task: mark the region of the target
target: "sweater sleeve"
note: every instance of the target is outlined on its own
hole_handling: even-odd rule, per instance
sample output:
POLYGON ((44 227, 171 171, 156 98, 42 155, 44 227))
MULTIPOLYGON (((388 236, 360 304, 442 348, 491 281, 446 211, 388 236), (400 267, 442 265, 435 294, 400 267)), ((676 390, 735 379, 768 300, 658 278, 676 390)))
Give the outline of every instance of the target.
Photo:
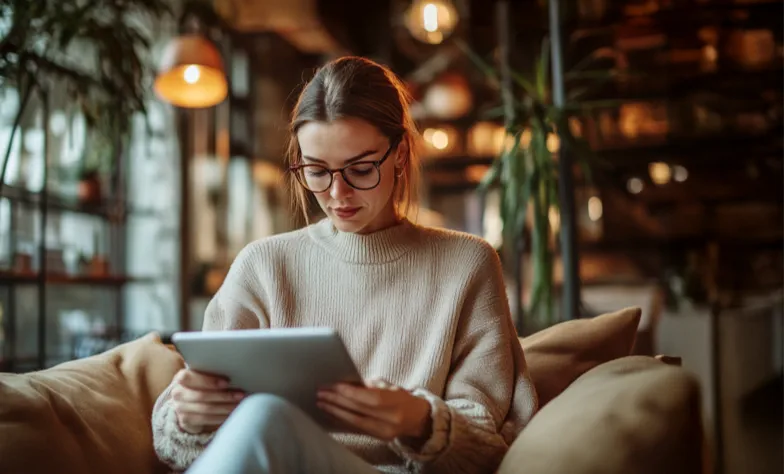
MULTIPOLYGON (((206 331, 263 328, 269 326, 262 286, 258 283, 254 266, 258 258, 246 247, 236 258, 219 290, 209 303, 205 311, 202 330, 206 331)), ((188 433, 179 427, 171 398, 172 384, 158 398, 153 409, 152 424, 154 448, 158 458, 175 471, 185 471, 201 453, 213 437, 214 432, 195 434, 188 433)))
POLYGON ((449 376, 442 396, 422 388, 415 388, 412 393, 430 402, 432 424, 430 438, 415 449, 398 439, 391 443, 393 450, 406 459, 412 471, 430 473, 490 473, 496 471, 509 446, 537 409, 537 397, 527 369, 523 353, 510 315, 499 259, 491 248, 477 271, 472 284, 468 286, 455 340, 449 376))

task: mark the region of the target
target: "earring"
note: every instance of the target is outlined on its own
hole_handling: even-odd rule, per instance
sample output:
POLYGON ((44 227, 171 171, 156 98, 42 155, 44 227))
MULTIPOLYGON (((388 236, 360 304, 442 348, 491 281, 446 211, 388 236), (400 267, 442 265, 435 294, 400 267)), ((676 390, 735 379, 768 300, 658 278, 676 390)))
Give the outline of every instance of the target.
POLYGON ((402 168, 400 168, 400 172, 395 174, 395 175, 397 178, 401 178, 404 174, 405 170, 402 168))

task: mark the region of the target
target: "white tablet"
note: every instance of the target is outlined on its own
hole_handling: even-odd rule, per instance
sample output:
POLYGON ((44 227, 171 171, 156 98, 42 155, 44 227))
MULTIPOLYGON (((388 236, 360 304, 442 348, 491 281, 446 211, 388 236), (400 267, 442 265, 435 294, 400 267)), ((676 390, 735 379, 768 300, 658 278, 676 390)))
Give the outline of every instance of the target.
POLYGON ((172 341, 185 360, 189 368, 198 371, 227 377, 231 387, 249 393, 268 393, 280 396, 297 405, 321 424, 329 424, 322 411, 316 407, 317 390, 324 386, 340 382, 363 383, 357 369, 338 334, 330 328, 278 328, 272 329, 183 332, 174 333, 172 341))

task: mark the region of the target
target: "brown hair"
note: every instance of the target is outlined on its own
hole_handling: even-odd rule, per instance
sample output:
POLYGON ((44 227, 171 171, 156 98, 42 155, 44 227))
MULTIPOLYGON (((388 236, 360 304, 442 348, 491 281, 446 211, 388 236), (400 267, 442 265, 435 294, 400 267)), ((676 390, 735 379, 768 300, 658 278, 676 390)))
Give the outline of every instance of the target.
MULTIPOLYGON (((355 118, 364 120, 374 126, 391 141, 396 140, 407 145, 408 155, 400 176, 396 176, 393 198, 398 212, 404 217, 415 209, 418 202, 419 174, 419 162, 416 153, 416 143, 417 131, 409 110, 410 97, 404 85, 390 69, 363 57, 348 56, 334 60, 321 67, 303 89, 293 110, 289 128, 288 166, 297 165, 301 160, 297 132, 301 126, 312 121, 330 122, 342 118, 355 118)), ((309 193, 297 183, 293 173, 289 173, 289 186, 292 191, 294 204, 308 221, 308 203, 309 193)))

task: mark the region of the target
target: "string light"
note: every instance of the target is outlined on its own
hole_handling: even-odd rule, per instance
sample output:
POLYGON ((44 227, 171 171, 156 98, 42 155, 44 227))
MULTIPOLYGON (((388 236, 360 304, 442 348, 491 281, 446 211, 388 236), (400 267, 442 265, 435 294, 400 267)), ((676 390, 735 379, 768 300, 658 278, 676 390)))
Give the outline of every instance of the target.
POLYGON ((458 14, 455 8, 449 0, 433 0, 427 1, 419 0, 415 0, 412 4, 407 14, 407 26, 412 35, 419 40, 431 44, 440 44, 453 32, 458 20, 458 14))
POLYGON ((627 188, 629 192, 633 194, 637 194, 641 192, 644 187, 644 182, 639 178, 635 177, 628 180, 627 184, 627 188))
POLYGON ((601 219, 603 212, 603 205, 601 200, 598 196, 594 196, 589 199, 588 204, 588 215, 591 221, 595 222, 601 219))
POLYGON ((659 162, 654 162, 649 164, 649 172, 651 179, 654 184, 661 185, 667 184, 670 180, 672 176, 672 171, 670 167, 667 163, 659 162))
POLYGON ((673 168, 673 179, 677 182, 684 182, 688 179, 689 173, 685 167, 681 165, 675 165, 673 168))

